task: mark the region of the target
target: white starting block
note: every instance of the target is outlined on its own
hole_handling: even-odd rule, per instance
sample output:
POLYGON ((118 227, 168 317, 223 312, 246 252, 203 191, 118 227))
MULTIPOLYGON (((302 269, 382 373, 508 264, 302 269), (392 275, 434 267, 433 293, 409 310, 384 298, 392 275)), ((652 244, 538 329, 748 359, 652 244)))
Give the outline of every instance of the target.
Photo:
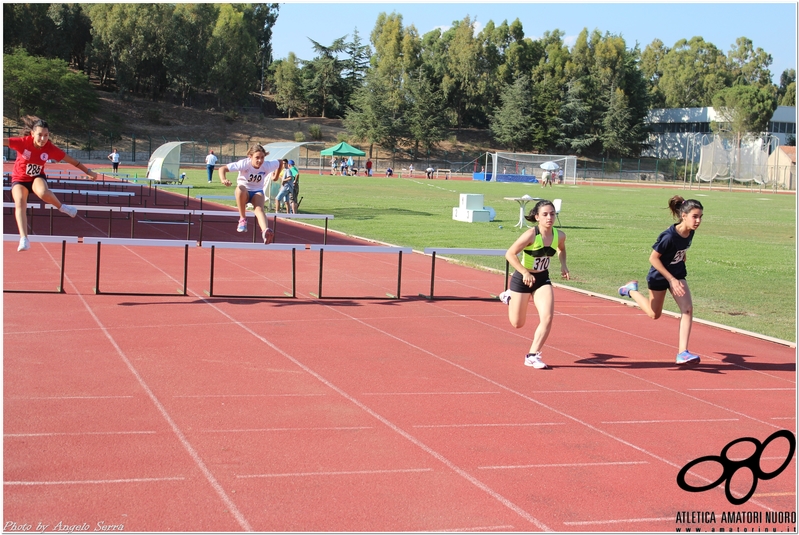
POLYGON ((483 194, 460 194, 460 202, 458 207, 453 207, 453 212, 452 219, 457 221, 470 222, 490 222, 493 218, 490 209, 483 206, 483 194))

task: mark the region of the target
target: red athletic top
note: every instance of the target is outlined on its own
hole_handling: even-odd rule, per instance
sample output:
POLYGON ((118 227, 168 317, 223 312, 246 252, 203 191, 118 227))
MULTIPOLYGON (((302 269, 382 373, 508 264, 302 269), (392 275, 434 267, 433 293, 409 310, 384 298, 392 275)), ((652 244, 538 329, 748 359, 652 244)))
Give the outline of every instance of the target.
POLYGON ((50 158, 60 162, 66 155, 65 152, 58 148, 48 140, 44 147, 39 148, 34 145, 32 136, 28 135, 23 137, 14 137, 8 138, 8 146, 17 152, 17 155, 12 173, 12 182, 31 182, 38 176, 44 172, 45 165, 50 158))

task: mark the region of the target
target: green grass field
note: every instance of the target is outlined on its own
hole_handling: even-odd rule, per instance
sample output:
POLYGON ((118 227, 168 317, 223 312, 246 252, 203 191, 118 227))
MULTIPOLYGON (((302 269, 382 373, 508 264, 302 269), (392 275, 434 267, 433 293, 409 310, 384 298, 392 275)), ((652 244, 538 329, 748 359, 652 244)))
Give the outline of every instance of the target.
MULTIPOLYGON (((352 177, 338 177, 303 172, 301 176, 301 212, 334 214, 329 228, 362 237, 421 250, 427 247, 507 248, 518 236, 518 204, 503 197, 529 196, 564 199, 559 226, 567 235, 568 265, 573 279, 560 283, 614 297, 619 286, 634 278, 643 282, 649 267, 648 257, 657 235, 674 221, 666 205, 673 194, 700 200, 705 208, 703 222, 688 253, 688 280, 693 294, 696 317, 790 341, 796 341, 796 199, 794 195, 702 189, 646 188, 614 186, 560 185, 544 190, 538 185, 469 181, 352 177), (468 223, 452 221, 452 208, 458 206, 460 193, 484 194, 484 205, 495 209, 497 218, 491 223, 468 223)), ((217 175, 209 188, 204 170, 188 170, 186 182, 194 185, 193 194, 222 194, 233 191, 219 184, 217 175)), ((493 257, 462 258, 475 265, 504 270, 504 259, 493 257)), ((677 311, 673 300, 667 299, 666 310, 677 311)))

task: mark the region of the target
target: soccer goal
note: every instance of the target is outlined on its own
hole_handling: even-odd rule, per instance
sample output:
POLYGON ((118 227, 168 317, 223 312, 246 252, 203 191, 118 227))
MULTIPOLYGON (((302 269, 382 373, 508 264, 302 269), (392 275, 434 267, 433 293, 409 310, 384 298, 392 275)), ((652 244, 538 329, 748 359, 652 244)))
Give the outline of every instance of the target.
POLYGON ((699 150, 699 163, 695 175, 696 181, 705 182, 719 181, 728 182, 731 188, 732 182, 745 183, 767 184, 771 181, 768 168, 768 159, 770 154, 777 150, 780 141, 774 136, 760 136, 746 135, 742 137, 738 137, 733 134, 724 132, 716 134, 704 134, 694 139, 693 151, 699 150))
POLYGON ((577 161, 576 156, 497 152, 490 154, 490 162, 487 157, 487 171, 493 175, 493 180, 499 182, 530 182, 534 180, 540 181, 543 173, 549 168, 550 172, 554 172, 553 179, 555 183, 561 182, 575 184, 577 175, 577 161))

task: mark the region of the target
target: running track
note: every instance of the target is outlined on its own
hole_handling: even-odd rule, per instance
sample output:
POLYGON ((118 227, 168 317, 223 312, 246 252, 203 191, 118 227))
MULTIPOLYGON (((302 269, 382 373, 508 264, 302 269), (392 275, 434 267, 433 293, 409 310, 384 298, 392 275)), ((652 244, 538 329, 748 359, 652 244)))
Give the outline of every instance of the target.
MULTIPOLYGON (((517 332, 508 324, 506 307, 493 300, 426 300, 416 296, 430 291, 430 258, 419 254, 403 256, 401 300, 317 299, 318 252, 297 253, 297 299, 208 298, 209 250, 194 247, 189 254, 188 296, 142 297, 94 294, 95 247, 67 245, 65 294, 4 294, 4 527, 123 527, 127 531, 674 531, 680 511, 715 512, 717 527, 749 527, 719 522, 722 511, 796 511, 796 455, 782 475, 758 484, 754 496, 742 507, 729 504, 722 486, 703 493, 688 493, 676 485, 677 472, 693 458, 718 454, 726 444, 742 436, 763 440, 781 428, 796 433, 796 381, 795 348, 695 323, 690 347, 703 357, 700 366, 684 370, 673 365, 677 320, 667 316, 654 323, 635 307, 555 287, 557 317, 544 356, 551 370, 534 370, 521 364, 538 318, 517 332)), ((182 249, 110 246, 103 249, 103 288, 121 290, 174 291, 182 282, 182 249)), ((290 290, 290 254, 224 250, 217 253, 217 293, 244 291, 271 294, 290 290)), ((379 295, 396 290, 397 258, 393 255, 344 253, 325 255, 325 295, 379 295)), ((24 254, 4 242, 4 289, 18 284, 53 289, 61 245, 36 243, 24 254)), ((501 290, 504 276, 437 261, 435 295, 486 297, 501 290)), ((321 234, 299 224, 282 223, 277 242, 321 243, 321 234)), ((94 224, 101 235, 105 224, 57 216, 57 234, 89 235, 94 224)), ((786 440, 777 440, 761 455, 762 470, 774 470, 787 456, 786 440)), ((720 476, 718 465, 698 466, 688 481, 699 486, 720 476)), ((744 496, 753 480, 743 469, 733 480, 733 495, 744 496)), ((151 231, 183 238, 186 231, 167 226, 151 231)), ((751 456, 753 447, 744 444, 733 450, 738 458, 751 456)), ((4 214, 6 230, 14 229, 12 215, 4 214)), ((783 530, 796 524, 757 524, 783 530)))

